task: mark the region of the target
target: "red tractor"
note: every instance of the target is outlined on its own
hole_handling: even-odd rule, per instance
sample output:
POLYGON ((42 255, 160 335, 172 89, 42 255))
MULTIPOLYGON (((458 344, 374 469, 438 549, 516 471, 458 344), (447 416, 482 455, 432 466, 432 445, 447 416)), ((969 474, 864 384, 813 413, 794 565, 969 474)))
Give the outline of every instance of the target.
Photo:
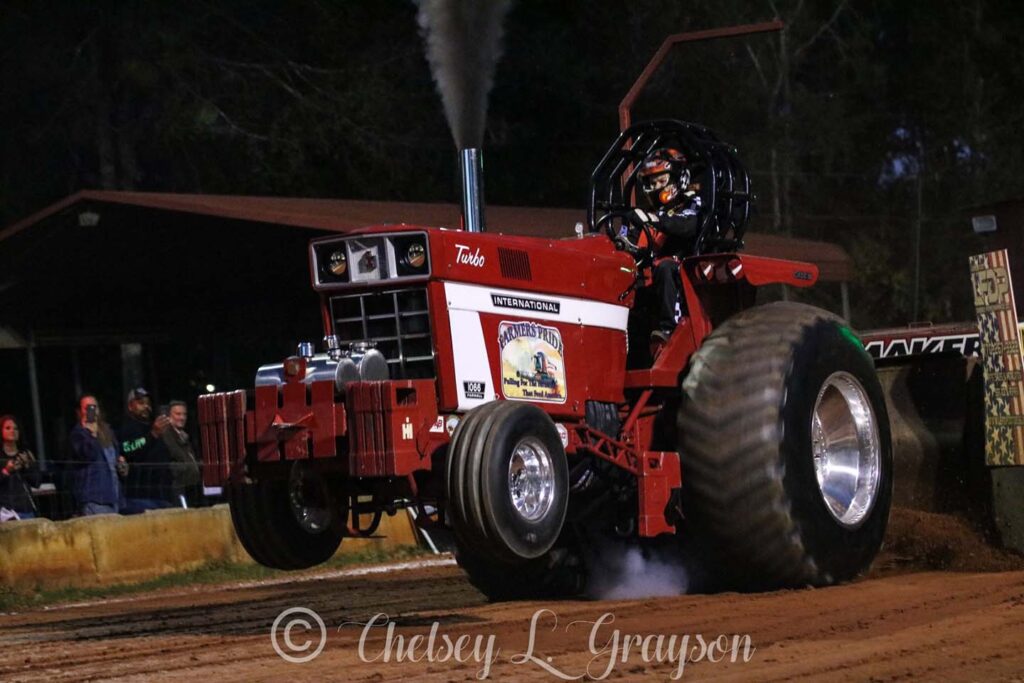
POLYGON ((733 149, 702 127, 673 120, 634 125, 620 136, 593 173, 588 235, 554 240, 393 224, 313 241, 310 247, 311 282, 321 297, 326 347, 320 354, 304 343, 296 355, 258 370, 254 391, 211 394, 200 399, 205 484, 225 487, 238 537, 255 560, 272 568, 306 568, 331 558, 345 535, 372 533, 383 514, 413 506, 420 524, 453 530, 457 559, 473 583, 492 599, 573 594, 598 567, 587 563, 586 550, 611 537, 671 546, 704 564, 719 586, 748 589, 827 584, 851 578, 869 565, 881 544, 891 503, 892 461, 888 418, 872 360, 846 323, 826 311, 795 303, 754 304, 758 286, 775 283, 807 288, 818 278, 815 265, 737 254, 751 210, 751 187, 733 149), (647 345, 653 322, 645 285, 652 260, 650 226, 636 218, 637 168, 653 149, 678 149, 697 162, 702 208, 694 253, 679 267, 686 313, 655 359, 647 345))

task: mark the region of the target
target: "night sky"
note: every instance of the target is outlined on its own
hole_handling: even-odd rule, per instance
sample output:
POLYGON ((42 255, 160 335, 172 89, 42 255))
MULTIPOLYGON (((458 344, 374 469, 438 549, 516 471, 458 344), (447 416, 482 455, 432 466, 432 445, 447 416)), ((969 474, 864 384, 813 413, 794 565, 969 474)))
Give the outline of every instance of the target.
MULTIPOLYGON (((507 205, 583 207, 591 171, 618 131, 617 105, 662 41, 670 33, 782 19, 785 33, 690 45, 676 51, 639 99, 633 118, 670 117, 706 124, 736 146, 755 183, 759 209, 750 230, 839 242, 854 260, 853 317, 863 328, 921 320, 965 320, 973 317, 965 258, 980 249, 968 221, 970 207, 1024 196, 1024 114, 1018 96, 1024 83, 1023 14, 1015 1, 741 2, 734 0, 605 2, 519 0, 510 4, 483 136, 487 201, 507 205), (922 230, 920 298, 914 301, 914 229, 922 230)), ((0 226, 10 224, 82 188, 414 201, 454 201, 458 198, 455 146, 425 53, 416 4, 402 1, 261 1, 151 2, 25 0, 5 3, 0 16, 0 226)), ((811 299, 835 310, 835 294, 824 290, 811 299)))
MULTIPOLYGON (((965 288, 948 284, 941 272, 959 266, 973 243, 961 212, 972 206, 1020 196, 1024 165, 1018 92, 1024 80, 1020 59, 1022 16, 1015 2, 639 2, 519 2, 508 13, 484 137, 488 201, 512 205, 582 206, 590 172, 617 131, 617 104, 667 34, 782 18, 786 34, 688 46, 676 52, 638 102, 637 117, 671 117, 703 123, 737 145, 757 184, 760 213, 752 229, 841 242, 859 263, 853 308, 860 318, 879 324, 904 321, 913 307, 907 273, 919 190, 927 250, 919 318, 948 319, 970 314, 965 288)), ((457 195, 453 142, 429 68, 413 2, 138 2, 7 2, 0 18, 0 120, 3 124, 0 223, 6 225, 82 188, 433 201, 452 201, 457 195)))

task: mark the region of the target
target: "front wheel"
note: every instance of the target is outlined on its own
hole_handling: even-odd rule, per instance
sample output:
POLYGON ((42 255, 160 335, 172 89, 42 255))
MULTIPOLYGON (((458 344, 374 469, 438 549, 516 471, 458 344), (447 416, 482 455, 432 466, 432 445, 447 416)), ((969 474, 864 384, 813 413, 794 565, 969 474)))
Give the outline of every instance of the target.
POLYGON ((683 399, 678 419, 683 480, 683 506, 689 522, 705 540, 703 551, 714 558, 728 587, 755 589, 805 585, 826 585, 851 578, 868 568, 882 543, 892 499, 892 461, 889 425, 882 391, 870 357, 843 321, 814 307, 785 302, 749 309, 716 328, 695 355, 683 384, 683 399))
POLYGON ((244 547, 254 560, 267 567, 292 570, 309 568, 330 559, 338 549, 346 530, 347 510, 336 496, 330 480, 301 460, 292 464, 287 478, 261 478, 251 482, 235 483, 227 487, 228 501, 237 536, 244 547))
POLYGON ((577 555, 568 545, 555 546, 562 535, 568 502, 568 467, 560 437, 550 417, 534 405, 496 400, 471 411, 462 419, 449 444, 446 474, 447 518, 456 535, 456 557, 473 584, 494 601, 577 593, 580 568, 577 555))
POLYGON ((466 414, 454 433, 448 449, 446 484, 449 518, 457 537, 463 544, 491 560, 514 563, 537 559, 551 549, 561 533, 568 505, 568 473, 566 457, 557 431, 550 417, 535 405, 496 400, 466 414))

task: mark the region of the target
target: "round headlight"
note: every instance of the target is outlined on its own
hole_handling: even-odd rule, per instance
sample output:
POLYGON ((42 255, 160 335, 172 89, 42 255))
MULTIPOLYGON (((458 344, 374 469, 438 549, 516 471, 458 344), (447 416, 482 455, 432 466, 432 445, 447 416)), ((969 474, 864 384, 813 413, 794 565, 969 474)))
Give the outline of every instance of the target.
POLYGON ((330 272, 336 276, 340 276, 344 275, 347 269, 347 258, 344 250, 336 250, 329 255, 327 264, 330 272))
POLYGON ((405 262, 409 267, 418 269, 424 265, 426 260, 426 250, 422 243, 413 243, 406 249, 405 262))

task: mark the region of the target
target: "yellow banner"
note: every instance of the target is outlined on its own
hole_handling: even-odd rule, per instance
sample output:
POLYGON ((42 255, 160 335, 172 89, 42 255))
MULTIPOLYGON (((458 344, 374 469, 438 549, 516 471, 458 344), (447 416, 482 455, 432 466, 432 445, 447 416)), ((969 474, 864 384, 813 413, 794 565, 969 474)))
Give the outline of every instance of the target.
POLYGON ((1021 350, 1020 333, 1006 249, 969 257, 975 307, 981 342, 985 385, 986 451, 986 463, 991 466, 1024 465, 1024 360, 1021 350))

